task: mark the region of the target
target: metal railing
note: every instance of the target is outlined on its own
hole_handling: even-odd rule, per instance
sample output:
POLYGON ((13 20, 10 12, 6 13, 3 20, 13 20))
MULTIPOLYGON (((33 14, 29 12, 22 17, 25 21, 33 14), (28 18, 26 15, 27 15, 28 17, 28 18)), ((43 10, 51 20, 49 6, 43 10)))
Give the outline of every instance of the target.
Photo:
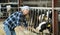
MULTIPOLYGON (((39 26, 40 23, 42 23, 43 21, 48 21, 49 23, 52 23, 51 21, 52 21, 52 18, 51 17, 52 17, 51 12, 52 12, 52 7, 30 7, 31 9, 30 12, 28 16, 26 19, 29 27, 30 26, 35 29, 39 26), (48 19, 46 20, 46 19, 48 19)), ((2 17, 8 17, 9 16, 7 13, 8 13, 6 7, 2 7, 0 8, 0 11, 2 8, 6 9, 6 12, 4 11, 5 12, 1 11, 2 13, 6 13, 6 16, 2 16, 2 17), (8 16, 7 16, 8 15, 8 16)), ((11 7, 11 10, 13 9, 13 11, 10 11, 10 12, 14 12, 17 11, 16 9, 21 8, 21 7, 11 7), (16 9, 15 8, 16 8, 16 9)), ((46 35, 46 33, 45 33, 46 31, 44 32, 42 31, 42 33, 38 33, 38 34, 46 35)), ((60 10, 60 8, 58 7, 57 8, 54 8, 55 10, 60 10)), ((34 32, 34 30, 30 30, 31 32, 34 32)), ((51 32, 49 31, 50 32, 49 35, 51 34, 52 35, 51 32)), ((52 27, 50 27, 50 31, 52 27)), ((35 33, 37 33, 36 31, 35 33)), ((28 29, 29 30, 29 29, 28 29)))

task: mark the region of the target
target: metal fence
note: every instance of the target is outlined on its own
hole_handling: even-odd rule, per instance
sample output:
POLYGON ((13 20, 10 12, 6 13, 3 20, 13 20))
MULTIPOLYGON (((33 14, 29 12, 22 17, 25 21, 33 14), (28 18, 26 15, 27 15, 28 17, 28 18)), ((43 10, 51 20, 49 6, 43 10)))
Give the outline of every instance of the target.
MULTIPOLYGON (((42 7, 40 8, 40 7, 31 7, 31 10, 30 9, 29 18, 30 18, 30 22, 28 22, 28 25, 32 27, 35 29, 40 26, 39 25, 41 25, 41 30, 38 31, 43 33, 39 33, 43 35, 51 35, 52 32, 52 26, 48 27, 49 25, 52 25, 52 9, 51 8, 44 8, 42 7), (43 22, 46 22, 46 24, 42 24, 43 22), (51 32, 49 34, 45 34, 49 32, 51 32), (48 29, 48 32, 47 32, 48 29), (42 24, 42 25, 41 24, 42 24)), ((29 30, 32 31, 33 33, 34 31, 31 30, 29 30)), ((35 33, 38 33, 35 31, 35 33)))
MULTIPOLYGON (((32 29, 28 29, 28 30, 37 34, 40 35, 41 33, 42 35, 52 35, 52 8, 48 7, 47 9, 46 7, 30 7, 31 8, 29 14, 26 16, 26 19, 28 24, 28 26, 31 26, 32 29), (38 30, 39 31, 39 33, 38 32, 36 32, 37 30, 36 30, 38 27, 40 28, 42 28, 38 30), (43 22, 45 22, 45 24, 42 24, 43 22), (39 27, 40 24, 41 26, 39 27), (41 24, 42 24, 42 25, 41 24), (48 30, 48 31, 47 31, 48 30)), ((6 9, 6 12, 3 10, 0 9, 2 13, 6 13, 6 16, 5 17, 7 16, 8 18, 9 14, 7 14, 7 13, 10 13, 11 14, 11 12, 14 12, 18 10, 18 8, 13 8, 13 7, 11 8, 11 12, 7 12, 7 9, 6 9)), ((55 8, 55 10, 59 10, 60 8, 55 8)), ((4 17, 4 15, 0 17, 4 17)), ((5 9, 5 8, 4 8, 5 9)))

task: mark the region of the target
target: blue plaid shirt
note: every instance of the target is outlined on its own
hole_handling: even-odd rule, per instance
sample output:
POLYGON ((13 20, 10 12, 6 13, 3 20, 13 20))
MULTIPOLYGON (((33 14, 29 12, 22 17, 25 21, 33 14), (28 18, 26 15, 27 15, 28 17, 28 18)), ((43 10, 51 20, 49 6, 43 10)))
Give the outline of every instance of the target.
POLYGON ((25 17, 22 12, 16 12, 14 13, 5 20, 3 24, 7 25, 12 29, 13 29, 17 26, 24 25, 26 27, 27 27, 27 23, 26 22, 25 17))

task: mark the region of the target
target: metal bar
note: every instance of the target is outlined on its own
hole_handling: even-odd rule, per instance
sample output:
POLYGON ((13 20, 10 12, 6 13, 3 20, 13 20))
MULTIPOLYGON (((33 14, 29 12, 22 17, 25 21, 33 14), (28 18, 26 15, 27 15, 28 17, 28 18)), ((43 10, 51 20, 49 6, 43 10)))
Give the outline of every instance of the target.
POLYGON ((5 0, 8 1, 9 4, 10 0, 9 0, 5 0))
MULTIPOLYGON (((49 8, 45 7, 31 7, 29 8, 36 9, 52 9, 52 7, 47 7, 49 8)), ((53 9, 57 10, 60 10, 60 7, 56 7, 53 9)), ((10 7, 13 9, 18 8, 22 8, 20 7, 10 7)), ((1 8, 7 8, 5 7, 0 7, 1 8)))
POLYGON ((54 0, 52 0, 52 23, 53 35, 54 35, 54 0))
POLYGON ((13 3, 8 2, 10 3, 0 3, 1 4, 19 4, 16 2, 11 2, 13 3))

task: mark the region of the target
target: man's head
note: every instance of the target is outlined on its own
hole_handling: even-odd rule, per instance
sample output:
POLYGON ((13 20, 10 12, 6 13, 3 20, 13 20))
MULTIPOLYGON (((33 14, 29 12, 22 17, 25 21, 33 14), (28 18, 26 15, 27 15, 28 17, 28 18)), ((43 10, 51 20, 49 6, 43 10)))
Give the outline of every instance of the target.
POLYGON ((23 13, 25 15, 29 13, 30 7, 28 6, 23 6, 21 9, 21 10, 23 13))

